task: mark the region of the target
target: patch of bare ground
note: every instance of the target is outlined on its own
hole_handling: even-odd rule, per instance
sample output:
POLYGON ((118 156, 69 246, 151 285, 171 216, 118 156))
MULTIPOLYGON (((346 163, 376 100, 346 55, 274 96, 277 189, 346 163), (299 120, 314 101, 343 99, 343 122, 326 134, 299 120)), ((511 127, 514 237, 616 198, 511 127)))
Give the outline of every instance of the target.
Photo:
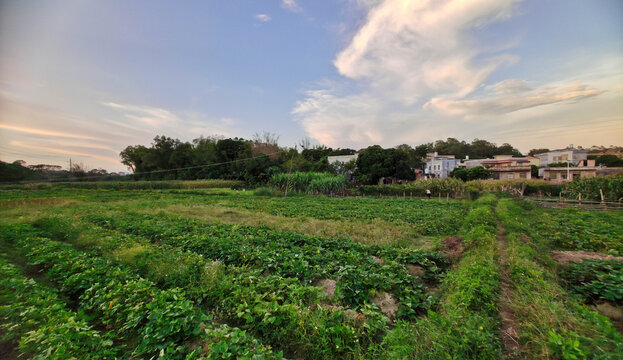
POLYGON ((372 300, 372 303, 380 308, 380 311, 385 315, 391 319, 394 319, 398 310, 398 306, 392 296, 392 295, 384 291, 380 291, 382 292, 377 292, 372 300))
POLYGON ((501 272, 500 293, 500 302, 499 315, 502 321, 501 327, 502 337, 505 353, 507 357, 512 357, 518 353, 521 347, 518 338, 514 313, 510 305, 512 300, 512 287, 510 283, 510 277, 508 267, 506 241, 506 234, 504 228, 499 225, 497 234, 498 242, 498 250, 500 255, 499 259, 501 272))
POLYGON ((581 251, 551 251, 550 254, 552 259, 562 265, 566 265, 572 262, 581 262, 584 260, 614 260, 623 262, 623 257, 618 257, 601 253, 581 251))
POLYGON ((323 292, 327 295, 330 300, 334 297, 337 283, 335 280, 329 279, 320 279, 315 285, 315 286, 320 287, 323 292))
MULTIPOLYGON (((0 359, 17 359, 18 357, 17 343, 5 341, 7 342, 4 342, 0 341, 0 359)), ((0 329, 0 337, 2 337, 3 333, 3 329, 0 329)))
POLYGON ((623 333, 623 307, 613 304, 609 302, 604 302, 595 306, 596 310, 601 314, 611 319, 614 327, 621 333, 623 333))
POLYGON ((456 260, 460 257, 464 250, 463 245, 462 247, 463 239, 460 237, 454 236, 450 236, 445 238, 441 241, 442 248, 440 252, 445 255, 454 262, 456 260))

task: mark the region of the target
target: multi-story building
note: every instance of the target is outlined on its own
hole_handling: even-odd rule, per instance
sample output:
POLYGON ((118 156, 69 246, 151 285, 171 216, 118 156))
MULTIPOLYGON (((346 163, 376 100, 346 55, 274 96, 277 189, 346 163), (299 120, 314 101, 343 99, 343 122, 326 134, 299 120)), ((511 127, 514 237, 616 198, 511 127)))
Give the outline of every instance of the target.
POLYGON ((459 163, 459 159, 455 159, 455 155, 440 155, 436 152, 432 153, 428 153, 427 156, 426 163, 424 171, 424 178, 447 178, 452 171, 456 168, 459 163))
POLYGON ((534 156, 539 158, 539 166, 547 166, 552 163, 566 162, 570 162, 571 164, 575 164, 582 160, 586 160, 588 152, 587 150, 574 148, 571 144, 568 148, 549 151, 544 153, 536 154, 534 156))
POLYGON ((492 159, 486 159, 481 162, 482 166, 491 172, 491 177, 496 180, 519 179, 531 179, 531 168, 530 159, 523 157, 512 157, 512 155, 497 155, 492 159))

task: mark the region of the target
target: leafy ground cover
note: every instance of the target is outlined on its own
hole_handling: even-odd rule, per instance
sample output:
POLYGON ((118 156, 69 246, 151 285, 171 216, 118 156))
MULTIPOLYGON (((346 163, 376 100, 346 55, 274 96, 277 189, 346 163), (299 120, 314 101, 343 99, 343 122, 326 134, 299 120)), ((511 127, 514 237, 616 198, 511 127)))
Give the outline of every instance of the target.
POLYGON ((448 235, 456 233, 461 225, 455 219, 461 219, 465 214, 466 210, 464 205, 457 201, 430 201, 415 199, 341 198, 319 197, 296 197, 284 200, 283 198, 239 198, 231 197, 221 203, 229 207, 240 207, 245 209, 269 212, 269 213, 288 217, 298 217, 302 216, 320 219, 343 220, 353 219, 366 220, 381 219, 388 222, 399 224, 407 224, 423 235, 448 235))
MULTIPOLYGON (((517 320, 517 330, 520 340, 523 345, 522 353, 524 357, 547 359, 553 358, 576 359, 620 359, 623 348, 623 337, 615 329, 607 318, 596 313, 576 300, 566 292, 557 279, 556 264, 548 257, 552 243, 544 234, 542 229, 535 230, 534 223, 544 218, 542 209, 534 208, 528 204, 504 198, 497 207, 497 211, 508 233, 509 271, 514 289, 514 294, 511 304, 517 320)), ((590 239, 581 239, 589 245, 590 239)), ((561 216, 567 212, 561 212, 555 216, 561 216)))
POLYGON ((93 358, 131 357, 216 358, 371 359, 421 359, 578 358, 615 359, 621 355, 621 337, 610 321, 586 305, 620 297, 620 264, 603 262, 583 263, 565 269, 550 260, 550 249, 588 249, 617 254, 621 214, 542 209, 528 203, 486 194, 474 201, 431 201, 403 198, 332 198, 317 196, 268 197, 227 189, 187 189, 131 190, 52 188, 44 189, 0 191, 0 232, 2 240, 0 268, 0 350, 10 346, 30 359, 51 350, 47 358, 83 358, 84 351, 93 347, 93 358), (328 229, 338 223, 404 230, 401 242, 353 241, 346 226, 336 236, 318 235, 301 225, 310 218, 328 229), (521 345, 517 352, 508 352, 502 334, 501 297, 506 290, 521 345), (448 234, 457 247, 452 259, 445 255, 448 234), (436 247, 418 248, 421 238, 436 239, 436 247), (499 242, 499 229, 505 227, 508 239, 503 250, 499 242), (36 334, 47 338, 37 342, 30 341, 36 334), (60 325, 70 317, 75 321, 69 326, 60 325), (84 341, 84 348, 71 347, 84 341), (230 212, 227 221, 218 221, 230 212), (504 291, 504 282, 513 285, 504 291))
POLYGON ((560 276, 566 286, 570 291, 578 296, 580 300, 586 303, 595 303, 599 301, 609 301, 623 306, 623 262, 613 260, 609 261, 599 260, 586 260, 578 263, 572 263, 560 270, 560 276))
MULTIPOLYGON (((107 339, 106 347, 112 346, 124 356, 149 357, 159 356, 171 359, 235 358, 239 355, 252 354, 267 358, 281 358, 280 354, 273 355, 269 348, 264 347, 255 340, 243 333, 217 326, 201 311, 185 298, 183 291, 177 288, 159 290, 151 282, 133 274, 126 269, 90 253, 76 251, 69 245, 37 236, 37 231, 28 226, 6 227, 2 234, 3 245, 13 247, 28 261, 29 265, 37 267, 45 276, 67 298, 74 302, 80 314, 84 314, 93 325, 115 334, 107 339), (240 347, 237 352, 223 351, 223 332, 237 335, 245 346, 240 347)), ((61 348, 50 347, 46 350, 56 358, 64 358, 63 354, 58 352, 61 348)), ((8 289, 4 289, 3 296, 7 296, 8 289)))

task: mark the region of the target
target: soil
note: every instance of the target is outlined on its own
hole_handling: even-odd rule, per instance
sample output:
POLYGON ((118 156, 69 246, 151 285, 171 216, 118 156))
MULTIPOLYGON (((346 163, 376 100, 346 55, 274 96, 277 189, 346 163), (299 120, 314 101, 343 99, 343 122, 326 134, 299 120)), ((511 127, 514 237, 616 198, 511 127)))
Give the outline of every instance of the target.
POLYGON ((406 264, 407 269, 410 275, 420 277, 424 274, 424 269, 421 267, 416 265, 410 264, 406 264))
POLYGON ((372 301, 373 304, 378 306, 383 314, 387 315, 391 319, 395 318, 396 314, 398 310, 398 306, 392 296, 388 293, 383 291, 376 294, 372 301))
POLYGON ((386 261, 382 259, 375 256, 371 256, 373 261, 376 263, 383 265, 387 264, 386 263, 386 261))
POLYGON ((518 340, 518 333, 517 335, 514 313, 510 306, 512 299, 512 287, 510 283, 510 276, 508 270, 506 243, 506 234, 504 229, 500 226, 498 229, 498 245, 500 256, 501 279, 500 288, 501 292, 500 299, 500 304, 499 315, 502 321, 501 332, 506 354, 509 355, 515 354, 520 350, 521 346, 518 340))
MULTIPOLYGON (((18 357, 17 343, 9 342, 4 342, 0 341, 0 359, 17 359, 18 357)), ((0 338, 3 334, 3 332, 0 328, 0 338)))
POLYGON ((601 314, 611 319, 614 327, 621 333, 623 333, 623 307, 615 305, 609 302, 605 302, 600 304, 596 305, 596 310, 601 314))
POLYGON ((329 279, 321 279, 314 285, 320 287, 323 292, 327 294, 327 295, 331 300, 334 296, 337 282, 335 280, 329 279))
POLYGON ((460 256, 463 253, 464 249, 462 245, 463 239, 459 237, 455 236, 451 236, 444 238, 441 242, 443 248, 440 252, 445 255, 453 261, 457 260, 460 256))
POLYGON ((560 264, 564 265, 568 264, 572 262, 581 262, 584 260, 610 260, 623 261, 623 257, 617 257, 610 255, 599 253, 594 252, 578 251, 552 251, 550 254, 552 259, 560 264))

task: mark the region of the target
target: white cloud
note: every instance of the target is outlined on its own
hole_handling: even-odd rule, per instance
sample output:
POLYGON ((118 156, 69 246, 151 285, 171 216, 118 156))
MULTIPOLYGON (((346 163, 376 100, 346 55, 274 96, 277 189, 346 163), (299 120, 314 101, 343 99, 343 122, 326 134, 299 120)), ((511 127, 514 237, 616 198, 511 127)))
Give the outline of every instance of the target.
POLYGON ((466 100, 457 100, 445 98, 433 98, 423 107, 437 109, 447 114, 464 116, 467 120, 490 116, 500 115, 521 110, 550 104, 582 100, 599 95, 604 92, 581 83, 558 87, 543 86, 537 89, 531 89, 522 81, 512 80, 500 82, 491 86, 496 95, 487 94, 488 96, 480 99, 466 100))
POLYGON ((297 4, 296 0, 282 0, 281 2, 281 6, 285 9, 294 12, 298 12, 302 11, 302 9, 298 3, 297 4))
POLYGON ((341 75, 352 79, 366 81, 376 91, 390 92, 406 104, 412 104, 430 95, 445 94, 449 96, 463 96, 468 94, 485 81, 494 70, 504 63, 515 61, 514 57, 507 55, 485 58, 477 61, 476 56, 481 54, 474 50, 473 42, 468 36, 470 29, 510 16, 515 1, 488 1, 484 0, 468 1, 455 0, 447 1, 430 0, 426 1, 416 1, 388 0, 370 10, 367 20, 346 48, 338 54, 334 64, 341 75))
MULTIPOLYGON (((305 97, 294 105, 292 114, 309 136, 326 145, 360 147, 376 144, 391 146, 406 142, 411 144, 451 136, 462 138, 495 135, 494 129, 508 125, 508 118, 527 122, 525 115, 537 116, 545 114, 556 104, 571 104, 596 97, 609 88, 601 85, 596 77, 530 85, 527 80, 511 78, 488 85, 491 75, 502 67, 520 61, 516 55, 505 53, 513 48, 509 44, 518 45, 516 35, 508 34, 508 42, 502 40, 497 48, 488 43, 480 45, 476 36, 482 28, 511 17, 516 10, 517 0, 430 0, 414 1, 392 0, 350 0, 368 11, 365 20, 351 40, 336 56, 334 63, 342 81, 322 84, 316 88, 305 92, 305 97)), ((534 127, 545 124, 541 117, 534 127)))
POLYGON ((253 16, 258 20, 262 22, 269 22, 271 20, 271 16, 267 14, 257 14, 253 16))

